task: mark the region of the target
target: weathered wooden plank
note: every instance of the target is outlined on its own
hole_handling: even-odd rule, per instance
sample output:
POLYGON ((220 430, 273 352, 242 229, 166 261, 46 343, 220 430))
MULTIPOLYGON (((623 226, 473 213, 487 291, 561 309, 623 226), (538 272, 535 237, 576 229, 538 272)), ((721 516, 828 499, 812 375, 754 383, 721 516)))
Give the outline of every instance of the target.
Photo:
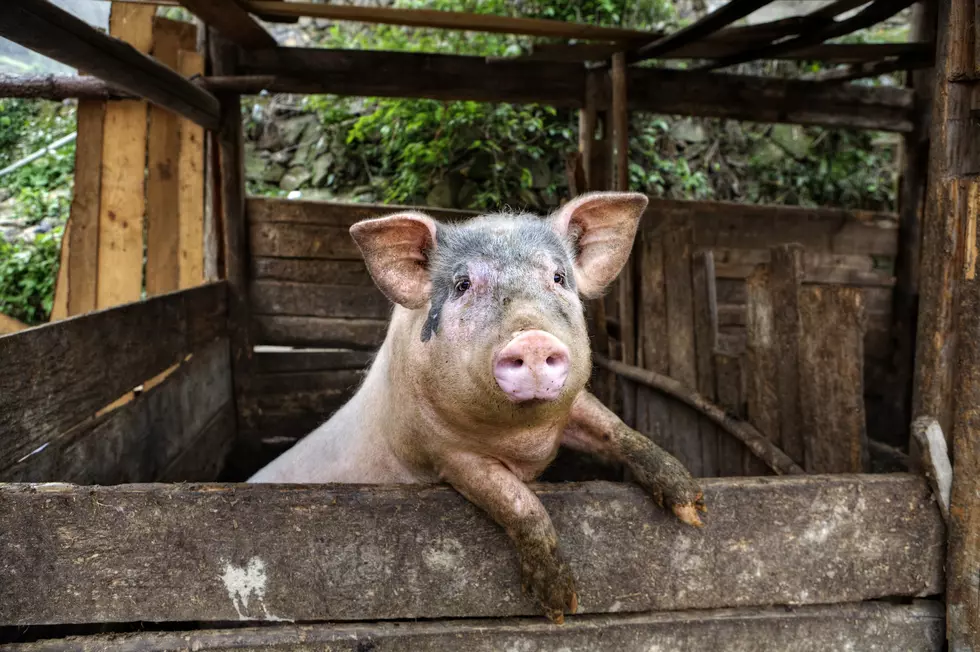
POLYGON ((0 335, 10 334, 24 330, 28 328, 28 325, 16 319, 0 313, 0 335))
POLYGON ((60 244, 58 265, 51 310, 49 316, 49 321, 56 321, 67 317, 68 307, 68 265, 71 227, 70 218, 65 225, 60 244))
POLYGON ((391 316, 392 304, 376 287, 341 286, 270 281, 253 281, 250 286, 250 291, 253 315, 278 315, 353 318, 387 320, 391 316))
POLYGON ((405 211, 421 211, 437 219, 448 222, 462 220, 478 215, 479 212, 426 207, 303 200, 290 200, 275 198, 249 197, 246 203, 246 209, 249 223, 266 222, 282 222, 312 224, 325 226, 348 227, 363 219, 370 219, 405 211))
POLYGON ((345 260, 361 260, 360 251, 351 237, 347 227, 326 226, 297 223, 258 223, 249 226, 249 239, 250 255, 255 256, 293 258, 323 258, 345 260))
POLYGON ((254 369, 257 374, 326 371, 354 369, 362 369, 368 366, 374 358, 375 352, 338 350, 308 350, 298 349, 285 351, 257 351, 254 358, 254 369))
POLYGON ((948 610, 950 650, 957 652, 973 648, 980 643, 980 597, 977 593, 976 584, 980 562, 980 510, 978 505, 980 474, 979 440, 980 412, 978 408, 980 396, 980 282, 973 278, 963 283, 958 292, 957 301, 957 362, 956 381, 957 391, 953 432, 953 473, 949 518, 948 610))
POLYGON ((857 473, 865 469, 867 461, 867 444, 864 402, 863 365, 864 356, 863 345, 865 318, 862 295, 853 288, 809 286, 802 289, 798 298, 802 328, 799 349, 799 381, 802 400, 800 413, 804 431, 806 471, 818 473, 857 473))
POLYGON ((227 458, 234 444, 237 432, 236 405, 233 401, 226 402, 203 428, 199 435, 182 450, 160 474, 159 481, 169 483, 211 481, 220 478, 224 472, 227 458))
MULTIPOLYGON (((417 97, 444 100, 547 104, 572 108, 585 106, 587 69, 579 63, 509 60, 487 61, 485 57, 397 52, 335 50, 316 48, 280 48, 242 53, 240 72, 249 78, 209 79, 208 88, 216 93, 222 88, 239 93, 327 93, 352 96, 417 97)), ((783 122, 904 132, 911 130, 913 94, 908 89, 863 87, 761 77, 630 67, 626 80, 631 89, 628 106, 631 110, 670 114, 695 115, 763 122, 783 122)), ((597 110, 609 109, 609 91, 600 94, 597 110)))
POLYGON ((772 249, 769 289, 773 311, 773 326, 772 331, 774 338, 776 382, 780 440, 782 449, 798 464, 804 465, 804 440, 800 413, 802 397, 800 391, 799 349, 802 328, 799 310, 799 294, 805 274, 803 267, 803 249, 797 245, 783 245, 772 249))
MULTIPOLYGON (((892 287, 895 283, 895 279, 888 268, 878 268, 879 262, 890 263, 887 256, 855 255, 844 255, 804 250, 804 282, 813 283, 892 287)), ((757 265, 770 263, 771 258, 770 249, 732 249, 715 246, 712 250, 715 260, 716 272, 719 278, 732 279, 744 279, 751 275, 757 265)))
MULTIPOLYGON (((147 150, 146 217, 147 228, 146 243, 145 279, 147 296, 152 296, 176 290, 179 286, 180 194, 180 119, 172 111, 152 105, 149 110, 149 120, 147 150)), ((196 27, 192 24, 156 16, 153 20, 153 41, 152 54, 159 62, 175 70, 179 69, 179 51, 193 49, 196 44, 196 27)))
POLYGON ((253 322, 256 332, 255 337, 256 343, 291 346, 327 347, 362 349, 374 349, 383 342, 387 330, 388 320, 329 318, 285 316, 266 316, 258 315, 253 317, 253 322))
MULTIPOLYGON (((147 146, 147 104, 139 99, 108 102, 104 121, 101 190, 99 210, 96 307, 101 309, 139 300, 143 286, 145 186, 145 173, 147 146)), ((141 52, 149 52, 152 46, 152 27, 155 7, 119 4, 112 7, 110 13, 110 33, 124 40, 141 52)))
POLYGON ((659 231, 678 223, 689 222, 693 225, 695 246, 703 248, 766 249, 782 244, 797 243, 813 252, 857 255, 894 256, 897 249, 897 219, 894 214, 855 210, 758 205, 711 201, 651 200, 640 227, 659 231))
POLYGON ((117 308, 91 313, 0 338, 0 358, 7 369, 17 372, 0 374, 0 468, 5 468, 50 439, 60 435, 152 376, 181 361, 185 356, 222 335, 225 330, 226 308, 224 283, 217 283, 171 294, 117 308))
MULTIPOLYGON (((745 389, 748 421, 777 446, 781 448, 778 390, 776 372, 777 365, 773 319, 774 308, 770 288, 770 270, 766 267, 759 267, 746 283, 747 293, 747 309, 745 375, 745 389)), ((763 475, 768 472, 765 466, 757 459, 747 456, 745 470, 747 475, 763 475)))
MULTIPOLYGON (((84 485, 163 481, 208 481, 217 479, 217 475, 187 473, 180 477, 163 473, 184 452, 199 465, 207 462, 197 443, 209 424, 232 402, 228 340, 221 338, 195 353, 162 382, 119 408, 46 441, 44 447, 0 472, 0 480, 7 482, 67 482, 84 485)), ((213 433, 215 438, 230 441, 235 433, 233 428, 213 433)))
MULTIPOLYGON (((179 120, 178 209, 179 236, 178 241, 178 287, 186 288, 205 283, 204 264, 204 231, 205 169, 204 160, 205 130, 190 120, 179 120)), ((200 52, 182 49, 178 54, 178 69, 184 76, 203 75, 205 71, 204 58, 200 52)))
MULTIPOLYGON (((695 335, 692 277, 692 257, 693 253, 692 230, 689 225, 668 230, 664 235, 664 269, 666 293, 667 351, 669 362, 669 375, 691 389, 698 389, 697 353, 695 335)), ((670 410, 670 422, 673 453, 694 476, 702 475, 702 447, 697 414, 685 406, 671 404, 670 410)))
MULTIPOLYGON (((518 560, 503 531, 452 489, 427 486, 126 486, 111 488, 52 485, 0 485, 0 521, 6 525, 0 544, 0 576, 5 587, 0 623, 7 625, 85 622, 386 619, 539 615, 536 605, 521 593, 518 560)), ((836 603, 890 596, 928 596, 942 591, 944 526, 925 479, 906 475, 802 477, 789 479, 709 479, 702 482, 710 511, 704 531, 687 528, 657 508, 653 500, 635 486, 600 483, 533 486, 552 518, 578 585, 580 613, 836 603)))
POLYGON ((732 652, 835 651, 849 649, 870 652, 939 652, 942 648, 944 620, 940 603, 919 600, 910 606, 873 603, 802 607, 791 609, 749 609, 567 617, 564 627, 555 627, 538 619, 510 619, 389 623, 291 625, 182 632, 143 633, 38 642, 11 646, 10 652, 162 652, 179 649, 204 650, 276 650, 301 652, 313 648, 342 652, 389 651, 446 652, 464 647, 472 652, 507 650, 588 650, 596 652, 619 652, 623 650, 669 650, 679 652, 723 649, 732 652))
MULTIPOLYGON (((713 258, 710 251, 696 251, 692 258, 692 281, 697 378, 697 391, 711 401, 716 401, 716 384, 713 355, 717 347, 718 326, 717 303, 713 258)), ((719 475, 719 437, 725 437, 719 431, 717 427, 706 419, 699 417, 699 427, 702 450, 702 477, 715 477, 719 475)))
POLYGON ((304 283, 329 283, 340 286, 373 286, 374 283, 363 261, 342 261, 323 259, 291 259, 260 257, 252 255, 250 259, 251 278, 258 280, 265 280, 304 283))
MULTIPOLYGON (((121 38, 108 36, 54 4, 40 0, 23 0, 16 3, 3 3, 0 7, 0 35, 65 64, 101 78, 129 92, 186 116, 209 128, 217 127, 218 102, 211 94, 146 55, 150 44, 143 47, 113 30, 110 22, 110 34, 121 38)), ((155 7, 124 7, 135 12, 155 11, 155 7)))
MULTIPOLYGON (((637 236, 639 241, 638 254, 639 279, 638 354, 643 367, 664 374, 669 374, 668 342, 664 335, 667 331, 667 300, 664 264, 664 242, 650 233, 640 232, 637 236)), ((637 388, 637 430, 645 434, 668 451, 675 450, 670 425, 670 405, 667 398, 642 386, 637 388)))
POLYGON ((219 31, 224 37, 242 47, 256 49, 277 47, 277 42, 236 0, 181 0, 181 4, 205 22, 219 31))
POLYGON ((106 103, 98 100, 86 100, 78 102, 77 113, 77 130, 73 192, 69 220, 71 227, 64 236, 69 240, 67 274, 67 315, 72 316, 96 310, 97 301, 97 270, 100 202, 102 173, 103 129, 106 111, 106 103))
MULTIPOLYGON (((742 358, 727 352, 716 351, 713 356, 716 384, 716 395, 719 406, 740 419, 744 419, 746 415, 744 393, 744 382, 742 376, 742 358)), ((745 472, 746 456, 750 454, 740 442, 726 433, 720 433, 719 450, 718 455, 719 475, 723 477, 740 476, 745 472)))
POLYGON ((720 30, 741 19, 767 4, 770 0, 732 0, 683 28, 644 44, 631 54, 630 63, 647 59, 658 58, 685 46, 710 37, 720 30))

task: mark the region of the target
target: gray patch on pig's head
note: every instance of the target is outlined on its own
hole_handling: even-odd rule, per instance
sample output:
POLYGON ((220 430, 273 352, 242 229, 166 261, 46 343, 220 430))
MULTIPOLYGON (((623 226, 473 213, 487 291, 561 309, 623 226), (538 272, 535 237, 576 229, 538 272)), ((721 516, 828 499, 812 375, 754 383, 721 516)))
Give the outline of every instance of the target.
MULTIPOLYGON (((498 271, 494 291, 501 309, 509 303, 512 295, 527 295, 534 287, 529 281, 544 254, 551 259, 564 278, 565 287, 575 293, 576 289, 573 272, 574 244, 564 239, 555 232, 547 219, 529 214, 492 214, 453 224, 438 224, 436 236, 436 247, 427 255, 432 287, 430 310, 421 332, 421 340, 425 342, 438 333, 444 303, 454 298, 457 280, 465 271, 468 263, 479 261, 490 265, 498 271)), ((552 302, 551 308, 567 323, 573 319, 567 306, 560 302, 552 302)))

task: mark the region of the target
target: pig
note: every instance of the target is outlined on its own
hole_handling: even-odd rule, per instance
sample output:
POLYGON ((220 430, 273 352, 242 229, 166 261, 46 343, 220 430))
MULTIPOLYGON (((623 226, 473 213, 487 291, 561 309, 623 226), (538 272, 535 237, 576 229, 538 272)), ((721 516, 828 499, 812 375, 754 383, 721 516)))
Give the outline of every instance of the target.
POLYGON ((648 198, 637 193, 597 192, 578 196, 547 218, 524 214, 491 214, 454 224, 441 223, 420 212, 405 212, 358 222, 349 229, 379 290, 395 304, 386 336, 357 392, 334 416, 248 480, 257 483, 447 483, 493 518, 508 533, 520 557, 522 587, 554 623, 563 623, 565 614, 575 613, 578 600, 573 575, 562 554, 555 528, 540 501, 527 485, 554 460, 560 445, 622 462, 641 486, 688 525, 702 526, 698 513, 705 510, 701 489, 683 466, 649 439, 628 427, 585 388, 591 372, 591 349, 582 300, 600 297, 627 261, 648 198))

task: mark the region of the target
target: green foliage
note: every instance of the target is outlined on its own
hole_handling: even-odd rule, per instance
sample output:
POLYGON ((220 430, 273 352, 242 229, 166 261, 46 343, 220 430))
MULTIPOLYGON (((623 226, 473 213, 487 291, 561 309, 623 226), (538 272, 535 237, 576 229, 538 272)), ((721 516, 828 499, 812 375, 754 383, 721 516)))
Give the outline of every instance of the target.
POLYGON ((62 227, 49 232, 36 235, 33 241, 16 240, 10 244, 0 237, 0 312, 31 325, 47 322, 52 308, 60 249, 60 241, 63 234, 62 227))

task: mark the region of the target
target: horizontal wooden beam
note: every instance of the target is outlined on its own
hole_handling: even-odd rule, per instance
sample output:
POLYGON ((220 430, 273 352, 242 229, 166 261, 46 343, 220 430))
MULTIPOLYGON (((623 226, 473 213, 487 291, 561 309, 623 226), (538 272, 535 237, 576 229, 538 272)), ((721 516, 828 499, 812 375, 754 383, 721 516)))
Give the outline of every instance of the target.
MULTIPOLYGON (((437 486, 155 485, 84 487, 65 485, 0 485, 0 586, 0 625, 263 620, 371 620, 540 615, 536 604, 521 592, 518 558, 504 531, 452 489, 437 486)), ((910 475, 711 479, 702 482, 709 511, 703 531, 681 525, 636 486, 598 482, 532 486, 553 519, 566 558, 576 578, 581 614, 856 602, 875 598, 930 596, 943 591, 944 524, 926 480, 910 475)))
POLYGON ((0 3, 0 35, 8 39, 58 61, 100 78, 133 94, 177 113, 209 129, 216 129, 218 125, 218 99, 168 67, 145 55, 123 41, 103 33, 69 13, 44 0, 19 0, 0 3))
POLYGON ((385 7, 353 6, 304 2, 284 2, 264 0, 243 0, 243 5, 253 13, 271 16, 303 16, 324 19, 452 30, 524 35, 551 38, 630 42, 642 42, 659 37, 658 33, 555 20, 421 9, 409 9, 385 7))
POLYGON ((228 40, 244 48, 251 49, 274 48, 278 45, 274 38, 235 0, 180 0, 180 4, 196 15, 200 19, 218 31, 228 40))
POLYGON ((790 610, 773 608, 567 617, 565 625, 558 628, 540 619, 454 620, 424 622, 290 625, 179 632, 148 632, 72 638, 70 647, 62 640, 46 640, 9 646, 9 652, 64 652, 67 648, 79 652, 167 652, 174 650, 276 649, 285 652, 302 652, 312 648, 351 652, 369 650, 380 652, 411 650, 422 652, 454 652, 463 648, 471 652, 489 652, 503 650, 589 650, 595 652, 619 652, 623 650, 724 650, 728 652, 782 652, 799 648, 802 641, 812 650, 890 650, 905 652, 939 652, 943 647, 945 621, 941 602, 918 601, 910 605, 868 603, 803 607, 790 610))
POLYGON ((226 328, 226 289, 223 281, 52 323, 10 335, 0 336, 0 468, 5 469, 87 420, 121 396, 182 360, 189 354, 224 335, 226 328))
POLYGON ((640 229, 658 231, 680 223, 692 224, 695 247, 741 249, 767 249, 780 244, 799 243, 810 253, 894 256, 897 250, 898 222, 895 214, 847 209, 760 205, 728 202, 651 199, 640 229))
POLYGON ((84 485, 107 485, 137 482, 212 481, 216 479, 235 434, 235 407, 231 387, 231 367, 228 339, 220 338, 194 354, 161 382, 116 409, 92 419, 71 431, 68 436, 52 438, 45 446, 9 468, 0 471, 0 482, 67 482, 84 485))
MULTIPOLYGON (((249 88, 237 92, 255 93, 265 90, 272 92, 322 93, 353 96, 414 97, 448 100, 547 104, 580 109, 585 98, 585 70, 580 64, 549 62, 488 62, 481 57, 393 52, 284 48, 242 53, 240 71, 248 77, 249 88)), ((717 117, 760 122, 780 122, 905 132, 912 128, 913 93, 906 89, 839 86, 747 76, 698 73, 676 70, 633 68, 628 69, 629 109, 658 113, 717 117)), ((240 83, 233 78, 208 81, 215 87, 226 84, 228 91, 240 83)), ((608 89, 599 97, 599 109, 608 106, 608 89)))

